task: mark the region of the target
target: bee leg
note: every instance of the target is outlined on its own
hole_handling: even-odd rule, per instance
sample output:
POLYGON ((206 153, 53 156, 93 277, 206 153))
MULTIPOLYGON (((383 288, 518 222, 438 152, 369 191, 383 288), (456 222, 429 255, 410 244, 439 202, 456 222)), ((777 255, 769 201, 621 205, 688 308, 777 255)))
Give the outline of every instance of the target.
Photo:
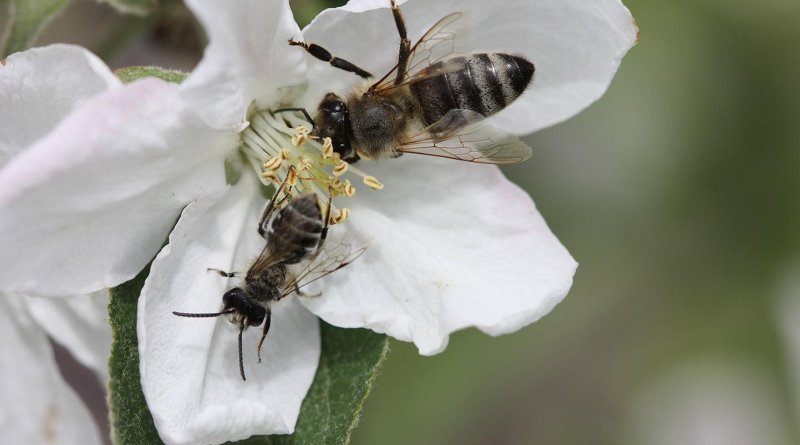
POLYGON ((334 56, 329 52, 320 46, 313 43, 309 44, 304 42, 301 42, 290 39, 288 44, 291 46, 299 46, 305 49, 310 54, 316 58, 325 62, 329 62, 333 66, 348 72, 351 72, 365 79, 372 77, 372 75, 368 72, 348 61, 334 56))
POLYGON ((227 272, 220 269, 213 268, 209 268, 208 267, 207 272, 215 272, 224 277, 230 278, 239 276, 242 274, 239 272, 227 272))
POLYGON ((311 116, 305 108, 283 108, 272 111, 271 114, 274 118, 275 113, 288 112, 302 112, 305 118, 312 126, 312 130, 314 129, 315 123, 311 116))
POLYGON ((267 335, 270 328, 271 322, 271 310, 267 307, 262 335, 258 343, 257 348, 257 362, 261 364, 261 351, 264 340, 267 335))
POLYGON ((410 55, 410 51, 411 47, 403 17, 399 8, 397 5, 395 0, 391 0, 391 7, 394 19, 400 38, 400 46, 398 56, 398 60, 397 75, 393 84, 398 85, 404 80, 406 73, 408 60, 410 55))
POLYGON ((296 282, 293 283, 294 289, 294 293, 303 298, 310 299, 319 297, 323 294, 322 293, 321 291, 314 294, 310 294, 306 292, 301 290, 296 282))
POLYGON ((327 237, 330 220, 330 211, 332 204, 332 190, 329 190, 329 196, 325 212, 323 219, 323 227, 320 233, 320 238, 316 250, 315 255, 319 253, 327 237))
POLYGON ((289 198, 289 194, 281 196, 283 191, 286 186, 288 181, 294 170, 294 166, 290 166, 286 177, 284 180, 276 190, 274 194, 262 212, 258 227, 258 232, 260 236, 265 237, 266 232, 277 203, 277 207, 289 198), (277 200, 281 197, 280 201, 277 200))

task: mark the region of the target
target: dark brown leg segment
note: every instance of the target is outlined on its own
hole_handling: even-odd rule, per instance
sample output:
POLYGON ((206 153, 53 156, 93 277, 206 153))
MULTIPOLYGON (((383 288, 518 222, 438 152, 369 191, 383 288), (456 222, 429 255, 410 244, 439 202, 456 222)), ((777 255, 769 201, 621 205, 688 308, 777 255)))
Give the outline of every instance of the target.
POLYGON ((393 15, 396 26, 401 40, 398 57, 398 68, 397 75, 395 79, 395 85, 399 84, 404 80, 407 68, 408 60, 410 53, 410 41, 407 36, 407 32, 403 17, 399 8, 394 0, 391 0, 391 6, 393 15))
POLYGON ((346 60, 338 58, 334 56, 324 48, 314 43, 309 44, 304 42, 301 42, 290 39, 288 44, 291 46, 299 46, 305 49, 310 54, 316 58, 325 62, 329 62, 333 66, 348 72, 351 72, 365 79, 372 77, 370 73, 350 62, 346 60))

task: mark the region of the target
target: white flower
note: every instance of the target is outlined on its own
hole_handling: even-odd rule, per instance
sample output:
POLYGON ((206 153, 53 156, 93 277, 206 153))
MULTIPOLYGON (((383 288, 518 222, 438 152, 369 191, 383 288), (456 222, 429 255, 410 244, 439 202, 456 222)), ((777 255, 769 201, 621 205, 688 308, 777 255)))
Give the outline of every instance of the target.
POLYGON ((56 299, 25 297, 10 293, 0 293, 0 334, 3 352, 0 356, 0 391, 3 395, 0 410, 0 443, 71 445, 103 443, 98 429, 87 408, 61 375, 48 337, 65 347, 82 364, 95 372, 103 384, 108 380, 107 362, 111 341, 111 334, 107 319, 108 293, 104 291, 91 295, 85 295, 56 299))
MULTIPOLYGON (((227 188, 222 164, 240 149, 256 167, 290 145, 291 131, 265 112, 280 106, 304 106, 312 112, 325 91, 347 92, 358 79, 285 44, 289 37, 316 43, 378 75, 392 67, 398 40, 387 1, 351 1, 347 6, 323 12, 301 33, 285 0, 219 2, 195 0, 187 2, 204 26, 210 41, 203 60, 180 87, 149 78, 123 87, 112 81, 56 124, 21 141, 11 141, 13 158, 0 174, 0 244, 4 245, 1 288, 50 295, 81 292, 117 284, 134 276, 152 257, 185 206, 165 248, 158 254, 140 299, 138 324, 143 388, 161 436, 168 443, 222 442, 255 434, 291 432, 318 360, 319 342, 316 319, 292 298, 276 304, 262 364, 253 363, 255 334, 245 336, 247 383, 237 377, 235 328, 225 321, 177 319, 170 311, 211 312, 218 310, 227 281, 205 271, 210 267, 244 272, 263 244, 254 230, 263 199, 251 168, 233 163, 243 179, 227 188), (294 99, 306 85, 306 94, 294 99)), ((493 336, 514 331, 548 313, 568 292, 576 264, 545 224, 527 194, 505 179, 496 167, 410 156, 357 165, 386 185, 379 193, 363 187, 347 203, 351 215, 347 223, 332 227, 332 237, 371 243, 366 253, 347 269, 325 278, 322 296, 301 303, 334 326, 370 328, 416 344, 424 355, 444 350, 450 332, 473 325, 493 336)), ((617 0, 508 1, 490 11, 478 0, 433 3, 414 0, 402 5, 412 40, 442 16, 454 11, 473 13, 475 48, 523 53, 535 62, 538 71, 531 90, 496 117, 497 124, 517 133, 528 133, 571 117, 604 93, 624 54, 635 41, 635 28, 628 10, 617 0)), ((106 79, 110 74, 90 57, 90 76, 106 79)), ((289 154, 298 162, 299 150, 318 150, 320 145, 310 142, 289 154)), ((8 60, 5 70, 36 53, 28 52, 8 60)), ((73 48, 57 47, 43 50, 62 55, 73 48)), ((38 118, 11 114, 12 121, 38 118)), ((3 87, 0 98, 14 95, 3 87)))

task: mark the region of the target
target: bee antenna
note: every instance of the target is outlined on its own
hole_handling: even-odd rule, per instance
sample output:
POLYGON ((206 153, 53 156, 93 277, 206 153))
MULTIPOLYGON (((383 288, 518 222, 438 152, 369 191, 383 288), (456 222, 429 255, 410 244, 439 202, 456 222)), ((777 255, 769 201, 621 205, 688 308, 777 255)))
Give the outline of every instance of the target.
POLYGON ((242 337, 244 328, 244 324, 241 324, 238 336, 238 346, 239 362, 240 374, 243 380, 243 381, 247 381, 246 380, 245 374, 243 366, 242 341, 242 337))
POLYGON ((229 314, 234 312, 234 309, 229 309, 224 311, 216 313, 189 313, 174 311, 172 313, 177 316, 187 317, 194 318, 207 318, 220 316, 229 314))

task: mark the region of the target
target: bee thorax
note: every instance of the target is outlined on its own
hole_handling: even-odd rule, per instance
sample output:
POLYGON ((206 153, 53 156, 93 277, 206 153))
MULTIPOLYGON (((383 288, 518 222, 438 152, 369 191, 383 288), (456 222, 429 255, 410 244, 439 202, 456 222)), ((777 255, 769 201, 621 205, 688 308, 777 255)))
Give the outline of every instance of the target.
POLYGON ((283 295, 282 289, 287 277, 287 271, 286 266, 280 265, 275 265, 264 270, 254 275, 248 276, 245 281, 247 293, 253 301, 263 304, 281 299, 283 295))
POLYGON ((367 93, 359 97, 352 97, 348 104, 351 115, 353 141, 357 151, 362 157, 375 159, 396 156, 396 147, 406 127, 406 113, 401 105, 389 98, 367 93))

